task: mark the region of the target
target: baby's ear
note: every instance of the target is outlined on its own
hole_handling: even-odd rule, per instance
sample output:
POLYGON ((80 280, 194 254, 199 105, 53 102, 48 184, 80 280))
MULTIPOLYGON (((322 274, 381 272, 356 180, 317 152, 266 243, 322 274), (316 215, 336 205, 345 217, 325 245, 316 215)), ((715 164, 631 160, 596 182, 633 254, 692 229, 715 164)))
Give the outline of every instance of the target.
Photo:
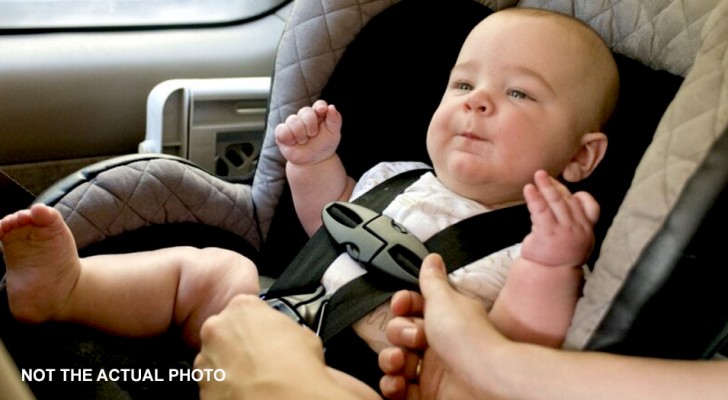
POLYGON ((594 170, 602 160, 606 152, 608 142, 607 137, 603 132, 593 132, 583 135, 581 141, 581 145, 578 151, 571 160, 562 173, 563 178, 569 182, 578 182, 588 177, 594 170))

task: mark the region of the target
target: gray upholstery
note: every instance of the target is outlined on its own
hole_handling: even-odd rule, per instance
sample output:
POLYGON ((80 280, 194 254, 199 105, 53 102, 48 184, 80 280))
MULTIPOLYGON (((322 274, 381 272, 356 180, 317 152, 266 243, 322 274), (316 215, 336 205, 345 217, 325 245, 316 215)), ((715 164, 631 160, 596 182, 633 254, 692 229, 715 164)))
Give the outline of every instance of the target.
POLYGON ((728 15, 728 1, 720 1, 704 25, 702 31, 702 44, 681 88, 662 119, 652 142, 638 167, 631 187, 607 235, 594 271, 585 288, 584 296, 580 302, 566 345, 573 348, 581 348, 605 313, 614 295, 647 242, 661 226, 688 179, 693 173, 714 141, 728 123, 728 26, 725 22, 728 15))

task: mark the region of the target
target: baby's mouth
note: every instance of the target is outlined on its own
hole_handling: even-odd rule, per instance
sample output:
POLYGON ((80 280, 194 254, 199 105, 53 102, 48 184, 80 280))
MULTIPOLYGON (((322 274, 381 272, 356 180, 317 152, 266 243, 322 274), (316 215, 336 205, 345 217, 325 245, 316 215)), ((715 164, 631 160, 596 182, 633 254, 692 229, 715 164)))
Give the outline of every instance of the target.
POLYGON ((486 139, 482 138, 471 132, 463 132, 458 135, 466 139, 472 140, 483 141, 486 139))

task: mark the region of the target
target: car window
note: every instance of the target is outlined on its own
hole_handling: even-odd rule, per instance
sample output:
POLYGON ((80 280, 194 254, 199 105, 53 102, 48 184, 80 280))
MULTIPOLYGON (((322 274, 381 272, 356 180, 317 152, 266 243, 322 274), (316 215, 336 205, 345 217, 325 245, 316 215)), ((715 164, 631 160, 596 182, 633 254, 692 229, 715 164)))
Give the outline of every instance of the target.
POLYGON ((154 28, 174 27, 178 26, 228 24, 241 22, 270 14, 291 1, 289 0, 0 0, 0 31, 29 30, 48 30, 154 28))

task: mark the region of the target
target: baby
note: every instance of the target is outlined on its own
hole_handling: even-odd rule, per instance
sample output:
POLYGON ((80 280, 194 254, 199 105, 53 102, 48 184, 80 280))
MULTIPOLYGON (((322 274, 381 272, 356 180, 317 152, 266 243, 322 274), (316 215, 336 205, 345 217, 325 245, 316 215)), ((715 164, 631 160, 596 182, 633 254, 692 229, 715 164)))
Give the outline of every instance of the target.
MULTIPOLYGON (((571 194, 554 176, 574 183, 588 177, 601 160, 607 148, 607 138, 600 130, 615 106, 618 89, 617 69, 609 49, 591 29, 573 18, 547 11, 515 8, 494 13, 475 27, 463 44, 441 102, 432 118, 427 134, 427 146, 435 172, 425 174, 383 211, 423 240, 447 226, 470 216, 526 201, 533 226, 523 243, 503 250, 454 272, 450 278, 459 289, 482 300, 496 327, 508 337, 558 347, 566 331, 583 281, 582 266, 593 247, 593 226, 599 214, 597 202, 587 193, 571 194)), ((206 318, 221 311, 236 294, 259 292, 256 267, 250 260, 234 252, 212 248, 201 249, 181 247, 138 253, 79 258, 72 234, 57 211, 41 204, 8 216, 0 221, 0 238, 7 268, 7 291, 13 316, 25 322, 66 321, 85 324, 111 333, 130 336, 147 336, 162 333, 172 325, 179 326, 186 341, 194 346, 199 345, 199 328, 206 318)), ((358 183, 348 177, 336 152, 343 120, 333 105, 318 101, 276 127, 275 138, 287 163, 286 170, 297 214, 309 235, 320 227, 322 206, 334 200, 348 200, 391 175, 422 165, 410 163, 383 163, 364 175, 358 183)), ((322 283, 331 292, 363 271, 344 254, 326 272, 322 283)), ((376 351, 386 344, 381 322, 365 317, 353 328, 376 351)), ((373 313, 389 313, 386 303, 373 313)), ((401 91, 417 81, 402 82, 401 91)))

